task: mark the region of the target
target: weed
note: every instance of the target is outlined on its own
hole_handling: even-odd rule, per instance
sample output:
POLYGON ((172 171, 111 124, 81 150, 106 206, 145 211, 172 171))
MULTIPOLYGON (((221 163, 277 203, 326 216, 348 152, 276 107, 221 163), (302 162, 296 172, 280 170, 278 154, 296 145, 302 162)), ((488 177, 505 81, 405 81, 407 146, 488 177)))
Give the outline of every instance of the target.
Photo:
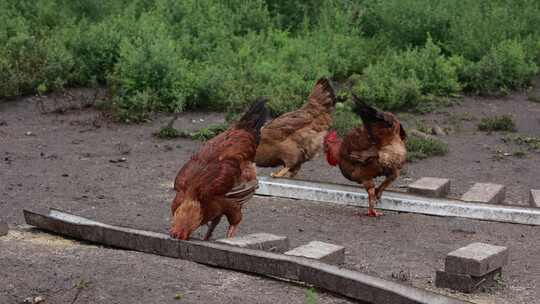
POLYGON ((526 152, 522 150, 517 150, 519 151, 514 151, 512 155, 515 157, 520 158, 526 158, 527 156, 527 152, 526 152))
POLYGON ((407 155, 407 161, 414 161, 423 159, 435 156, 445 156, 448 152, 448 145, 444 142, 440 140, 433 138, 422 138, 414 136, 409 136, 406 141, 407 155))
POLYGON ((304 303, 307 304, 316 304, 317 302, 317 296, 316 291, 312 288, 305 290, 305 298, 304 303))
POLYGON ((181 293, 176 293, 174 297, 175 300, 179 300, 183 298, 184 295, 181 293))
POLYGON ((171 126, 164 126, 156 133, 154 133, 155 136, 162 139, 172 139, 180 137, 180 133, 178 130, 171 126))
POLYGON ((515 132, 516 128, 515 124, 511 116, 507 115, 502 115, 500 116, 486 117, 482 118, 478 126, 478 130, 483 131, 490 132, 494 131, 515 132))
POLYGON ((214 137, 220 133, 228 129, 228 125, 224 123, 222 124, 214 124, 204 128, 199 129, 199 130, 194 132, 190 132, 180 131, 179 134, 180 137, 186 137, 191 139, 194 140, 206 141, 214 137))
POLYGON ((507 136, 502 138, 504 142, 513 142, 519 145, 525 146, 526 147, 531 150, 535 151, 540 152, 540 139, 539 137, 523 135, 509 135, 507 136))

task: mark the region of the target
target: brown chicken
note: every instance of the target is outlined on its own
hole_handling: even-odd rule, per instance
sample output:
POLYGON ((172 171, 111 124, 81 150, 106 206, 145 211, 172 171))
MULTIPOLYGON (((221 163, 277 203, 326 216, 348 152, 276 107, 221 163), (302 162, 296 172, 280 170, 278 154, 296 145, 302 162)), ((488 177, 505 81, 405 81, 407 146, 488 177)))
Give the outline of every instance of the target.
POLYGON ((176 177, 174 186, 177 193, 172 203, 171 209, 172 215, 170 233, 172 237, 185 240, 200 226, 209 223, 209 227, 204 239, 208 240, 224 214, 230 225, 226 237, 233 237, 242 218, 241 210, 243 203, 252 197, 257 187, 256 170, 253 161, 260 136, 260 130, 268 115, 264 100, 259 100, 251 106, 241 119, 227 130, 210 140, 183 166, 176 177))
POLYGON ((343 139, 339 139, 335 131, 330 131, 324 140, 325 151, 328 163, 333 166, 339 165, 342 174, 348 179, 362 184, 368 193, 368 216, 378 216, 383 214, 374 210, 375 202, 380 199, 383 191, 398 177, 406 159, 406 149, 405 144, 406 134, 399 120, 391 113, 379 111, 365 104, 353 94, 356 106, 354 110, 362 119, 364 126, 357 127, 348 132, 343 139), (373 179, 380 176, 385 176, 385 180, 376 189, 373 179))
POLYGON ((330 83, 327 79, 323 78, 317 81, 306 103, 299 109, 295 111, 286 113, 273 120, 263 127, 261 131, 261 142, 257 149, 255 160, 256 166, 267 167, 271 167, 284 166, 281 170, 271 174, 272 177, 294 177, 300 169, 303 163, 310 160, 322 150, 323 140, 331 124, 331 110, 335 103, 335 95, 330 83))

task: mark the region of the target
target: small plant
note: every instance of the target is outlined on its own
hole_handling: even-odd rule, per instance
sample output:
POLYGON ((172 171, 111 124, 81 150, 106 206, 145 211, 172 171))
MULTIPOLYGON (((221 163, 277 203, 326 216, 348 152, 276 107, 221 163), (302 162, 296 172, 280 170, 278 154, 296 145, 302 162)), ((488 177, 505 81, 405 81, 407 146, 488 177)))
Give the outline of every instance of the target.
POLYGON ((519 145, 525 146, 531 150, 536 151, 540 151, 540 138, 532 136, 520 135, 515 135, 513 136, 507 136, 503 138, 504 143, 505 142, 513 142, 519 145))
POLYGON ((478 130, 483 131, 489 132, 494 131, 515 132, 516 128, 515 124, 511 116, 507 115, 501 115, 503 116, 486 117, 481 119, 480 123, 478 125, 478 130))
POLYGON ((317 295, 314 289, 312 288, 305 290, 305 298, 304 303, 307 304, 316 304, 317 302, 317 295))
POLYGON ((165 139, 172 139, 180 137, 180 133, 178 130, 171 126, 166 126, 164 127, 163 127, 154 135, 158 137, 158 138, 165 139))
POLYGON ((527 154, 526 152, 522 150, 517 150, 519 151, 514 151, 512 155, 515 157, 520 158, 524 158, 528 155, 527 154))
POLYGON ((183 294, 182 293, 179 293, 175 294, 174 298, 175 300, 179 300, 183 298, 183 294))
POLYGON ((442 156, 448 154, 448 145, 444 142, 440 140, 432 138, 422 138, 414 136, 410 136, 406 141, 407 155, 407 160, 410 161, 420 160, 434 156, 442 156))
POLYGON ((206 141, 214 137, 220 133, 226 130, 227 130, 228 126, 225 122, 221 124, 214 124, 194 132, 184 132, 186 131, 179 132, 179 136, 182 137, 186 137, 191 139, 194 140, 206 141))

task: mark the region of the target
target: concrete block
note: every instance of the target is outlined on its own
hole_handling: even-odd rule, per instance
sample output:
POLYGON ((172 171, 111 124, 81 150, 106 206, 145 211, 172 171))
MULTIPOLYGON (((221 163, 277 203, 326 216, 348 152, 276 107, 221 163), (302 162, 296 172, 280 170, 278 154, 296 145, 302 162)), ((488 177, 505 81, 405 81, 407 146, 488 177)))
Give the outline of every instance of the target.
POLYGON ((313 241, 299 247, 293 249, 284 253, 285 255, 298 256, 319 260, 328 263, 336 264, 340 264, 344 263, 345 257, 345 248, 342 246, 327 243, 318 241, 313 241))
POLYGON ((445 271, 449 273, 458 274, 464 274, 479 277, 491 272, 502 267, 508 263, 508 250, 506 247, 498 246, 482 243, 473 243, 469 245, 458 249, 448 254, 445 260, 445 271))
POLYGON ((257 233, 243 236, 216 240, 216 242, 244 248, 255 249, 272 252, 276 252, 281 253, 287 251, 289 248, 289 242, 287 236, 279 236, 271 234, 265 233, 257 233))
POLYGON ((431 197, 444 197, 449 194, 450 188, 450 180, 448 179, 427 177, 423 177, 408 186, 408 192, 426 196, 431 197))
POLYGON ((7 224, 7 223, 0 222, 0 236, 3 236, 8 234, 9 228, 7 224))
POLYGON ((462 200, 471 202, 475 202, 495 204, 504 202, 506 189, 503 185, 487 183, 475 183, 461 198, 462 200))
POLYGON ((533 207, 540 208, 540 190, 536 190, 532 189, 534 190, 530 190, 530 194, 529 201, 530 206, 533 207))
POLYGON ((478 289, 481 286, 483 286, 494 283, 496 277, 501 275, 501 268, 499 268, 483 276, 479 277, 463 274, 456 274, 438 270, 436 273, 435 286, 442 288, 448 288, 459 291, 467 293, 471 293, 478 289))

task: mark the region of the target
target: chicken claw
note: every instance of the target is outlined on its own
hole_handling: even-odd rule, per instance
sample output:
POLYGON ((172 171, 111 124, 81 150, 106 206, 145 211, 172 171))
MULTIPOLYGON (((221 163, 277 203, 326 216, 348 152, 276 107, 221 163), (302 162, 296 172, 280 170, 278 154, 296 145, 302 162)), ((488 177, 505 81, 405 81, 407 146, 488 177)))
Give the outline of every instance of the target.
POLYGON ((369 209, 366 215, 369 217, 377 217, 385 215, 383 214, 385 213, 375 211, 374 209, 369 209))

